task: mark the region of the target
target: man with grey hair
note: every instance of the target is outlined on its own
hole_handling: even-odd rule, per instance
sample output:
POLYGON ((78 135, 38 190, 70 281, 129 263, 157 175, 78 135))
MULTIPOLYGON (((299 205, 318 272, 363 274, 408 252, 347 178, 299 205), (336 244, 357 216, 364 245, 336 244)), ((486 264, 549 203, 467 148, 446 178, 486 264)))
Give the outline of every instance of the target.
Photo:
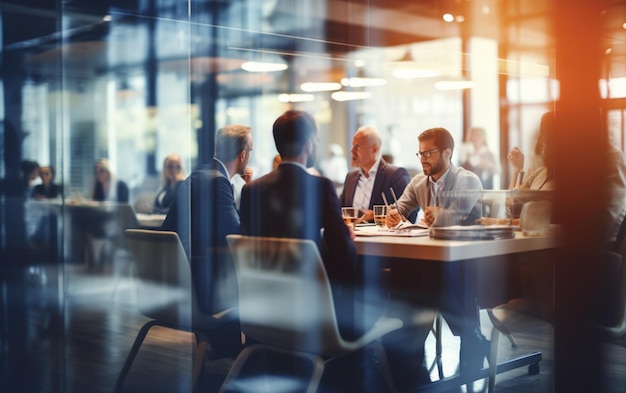
MULTIPOLYGON (((179 187, 161 229, 177 232, 189 257, 199 305, 203 311, 213 314, 238 305, 238 291, 234 269, 226 240, 227 234, 239 234, 240 219, 235 203, 233 186, 230 179, 236 174, 244 176, 253 146, 251 127, 236 124, 222 127, 216 132, 214 157, 208 162, 198 167, 179 187)), ((211 340, 212 347, 225 346, 224 353, 234 355, 240 347, 238 323, 218 340, 211 340)))
POLYGON ((373 205, 384 205, 382 194, 384 193, 388 201, 393 201, 393 195, 390 190, 394 189, 395 195, 400 196, 411 179, 406 169, 389 164, 381 158, 381 150, 382 142, 379 131, 371 126, 364 126, 359 128, 353 136, 351 154, 351 165, 356 168, 347 174, 342 192, 340 196, 340 206, 353 206, 361 210, 364 220, 373 220, 373 205))

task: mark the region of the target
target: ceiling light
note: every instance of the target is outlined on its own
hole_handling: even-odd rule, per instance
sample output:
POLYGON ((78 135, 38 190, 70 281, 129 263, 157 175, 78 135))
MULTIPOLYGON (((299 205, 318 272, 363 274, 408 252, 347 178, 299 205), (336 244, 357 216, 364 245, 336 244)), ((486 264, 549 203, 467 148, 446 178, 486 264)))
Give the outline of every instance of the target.
POLYGON ((349 87, 362 87, 383 86, 388 82, 383 78, 378 78, 356 77, 352 77, 350 78, 343 78, 341 81, 341 85, 349 87))
POLYGON ((453 15, 449 13, 445 13, 442 18, 443 18, 444 21, 449 23, 454 21, 454 17, 453 15))
POLYGON ((371 92, 362 92, 342 91, 338 91, 331 94, 331 98, 337 101, 343 101, 356 100, 367 99, 371 97, 371 92))
POLYGON ((269 72, 282 71, 287 69, 289 65, 282 63, 259 62, 249 61, 251 62, 246 62, 241 65, 241 68, 249 72, 269 72))
POLYGON ((300 84, 300 87, 303 91, 308 92, 312 92, 331 91, 340 90, 342 86, 340 83, 334 82, 308 82, 300 84))
POLYGON ((407 49, 403 57, 399 60, 384 64, 386 68, 392 70, 392 76, 403 79, 435 77, 440 74, 439 70, 432 68, 426 68, 422 66, 413 58, 411 50, 407 49))
POLYGON ((295 102, 304 102, 313 101, 316 97, 312 94, 300 94, 294 93, 290 94, 284 93, 285 94, 280 94, 278 97, 279 101, 280 101, 284 103, 295 102))
POLYGON ((470 81, 460 80, 456 81, 450 80, 440 81, 434 83, 434 87, 439 90, 445 91, 450 90, 460 90, 473 88, 477 85, 474 81, 470 81))

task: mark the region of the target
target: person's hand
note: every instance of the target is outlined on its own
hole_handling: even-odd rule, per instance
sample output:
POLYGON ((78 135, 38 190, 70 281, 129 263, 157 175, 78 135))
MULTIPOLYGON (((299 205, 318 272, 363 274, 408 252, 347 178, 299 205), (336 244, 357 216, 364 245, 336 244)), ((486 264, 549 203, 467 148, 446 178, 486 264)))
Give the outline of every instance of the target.
POLYGON ((423 219, 426 224, 430 227, 434 222, 435 221, 437 212, 441 210, 441 207, 429 206, 424 209, 424 215, 423 219))
POLYGON ((354 240, 356 236, 356 234, 353 226, 349 225, 351 226, 345 226, 348 228, 350 236, 351 239, 354 240))
POLYGON ((357 223, 363 222, 370 221, 374 220, 374 215, 373 210, 362 210, 363 215, 358 219, 357 223))
POLYGON ((400 214, 397 209, 393 208, 393 209, 388 210, 385 223, 388 228, 393 228, 397 226, 399 224, 404 221, 408 220, 400 214))
POLYGON ((242 176, 243 179, 245 183, 249 183, 252 179, 253 175, 253 169, 250 167, 246 167, 242 176))
POLYGON ((508 154, 507 156, 508 160, 512 166, 515 173, 523 170, 524 162, 524 155, 518 147, 514 147, 508 154))

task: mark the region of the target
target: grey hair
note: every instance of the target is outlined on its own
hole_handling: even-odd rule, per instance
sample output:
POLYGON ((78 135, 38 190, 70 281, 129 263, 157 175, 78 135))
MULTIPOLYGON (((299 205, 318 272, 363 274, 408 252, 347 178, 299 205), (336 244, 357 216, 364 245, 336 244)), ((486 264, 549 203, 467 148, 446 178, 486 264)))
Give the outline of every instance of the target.
POLYGON ((251 127, 237 124, 233 124, 222 127, 216 132, 215 147, 215 157, 225 163, 233 161, 241 152, 250 150, 251 134, 251 127))

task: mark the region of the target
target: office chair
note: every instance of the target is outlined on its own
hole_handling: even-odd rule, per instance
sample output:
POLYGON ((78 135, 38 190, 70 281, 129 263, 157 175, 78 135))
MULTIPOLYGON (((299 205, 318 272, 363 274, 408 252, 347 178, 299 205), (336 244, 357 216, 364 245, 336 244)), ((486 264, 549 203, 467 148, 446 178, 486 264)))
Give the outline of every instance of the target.
POLYGON ((626 219, 624 219, 620 225, 615 241, 611 246, 608 251, 604 252, 601 266, 604 268, 600 295, 598 308, 600 311, 598 326, 601 332, 608 341, 619 344, 626 347, 626 269, 623 262, 626 261, 626 219))
MULTIPOLYGON (((315 243, 309 240, 229 235, 227 239, 234 260, 239 290, 239 313, 242 331, 246 337, 260 344, 252 346, 238 356, 222 387, 221 392, 259 392, 259 378, 265 378, 267 391, 275 392, 287 386, 298 386, 298 391, 314 392, 319 385, 326 362, 334 358, 349 354, 372 344, 376 349, 384 379, 389 391, 395 391, 382 346, 379 341, 380 337, 403 326, 399 319, 380 317, 370 330, 354 341, 345 340, 340 335, 329 281, 320 255, 315 243), (248 362, 257 351, 290 355, 300 362, 307 362, 304 372, 276 372, 268 377, 268 372, 240 373, 241 369, 252 369, 248 362)), ((256 356, 266 358, 265 354, 256 356)))
POLYGON ((151 230, 127 229, 125 234, 135 262, 136 295, 139 311, 151 320, 144 324, 138 333, 115 384, 114 392, 120 392, 126 376, 149 330, 155 325, 194 333, 197 345, 192 374, 192 385, 194 389, 203 364, 209 336, 212 330, 235 319, 233 310, 226 310, 214 315, 206 314, 200 310, 192 278, 190 264, 177 233, 151 230))

